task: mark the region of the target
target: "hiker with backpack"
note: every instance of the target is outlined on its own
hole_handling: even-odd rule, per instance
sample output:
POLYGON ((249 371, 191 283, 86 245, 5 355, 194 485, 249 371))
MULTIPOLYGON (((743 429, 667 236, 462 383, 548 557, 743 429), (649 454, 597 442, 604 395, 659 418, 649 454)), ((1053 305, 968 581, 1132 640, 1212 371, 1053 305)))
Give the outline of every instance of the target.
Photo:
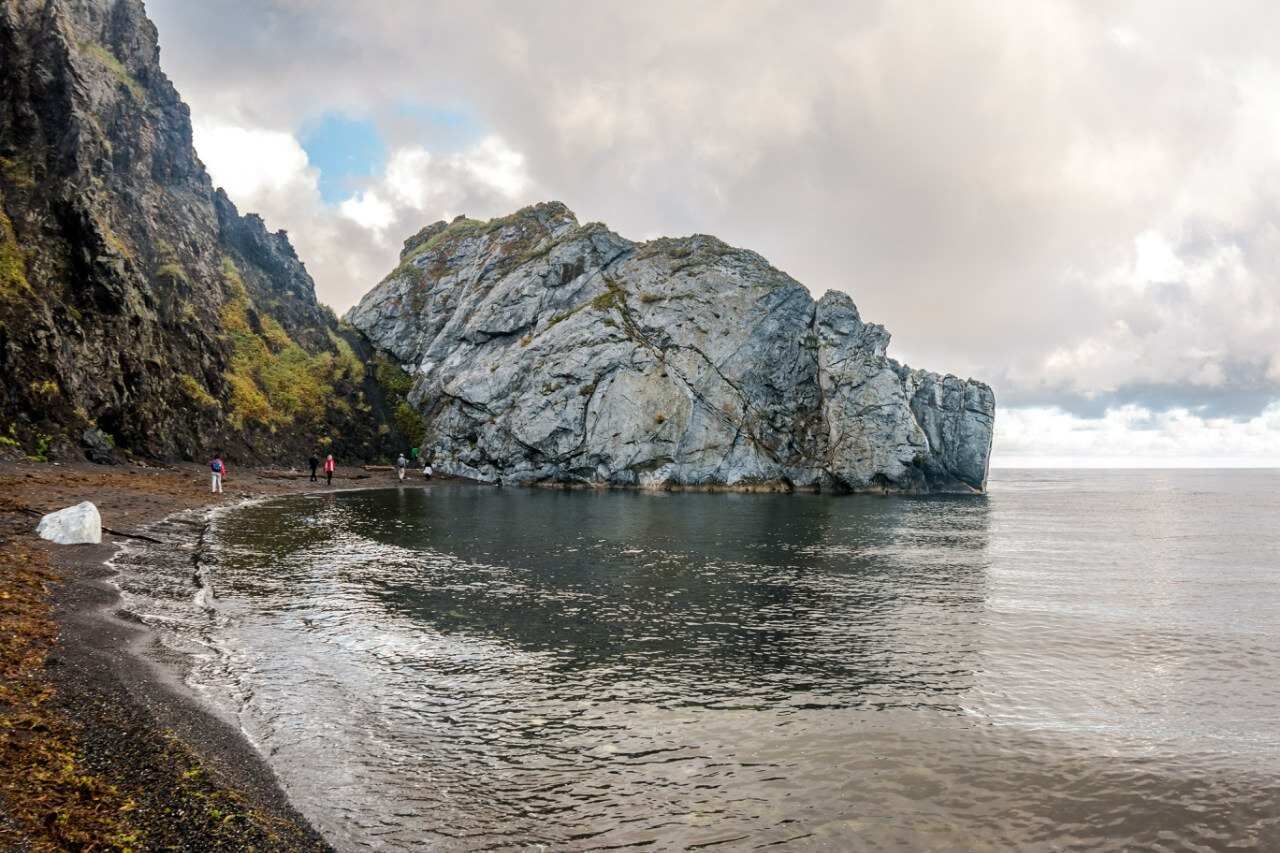
POLYGON ((211 493, 219 494, 223 494, 222 483, 227 470, 226 465, 222 459, 220 451, 214 455, 210 463, 211 477, 211 493))
POLYGON ((408 461, 402 452, 397 459, 395 464, 395 468, 398 478, 402 482, 405 478, 408 461))

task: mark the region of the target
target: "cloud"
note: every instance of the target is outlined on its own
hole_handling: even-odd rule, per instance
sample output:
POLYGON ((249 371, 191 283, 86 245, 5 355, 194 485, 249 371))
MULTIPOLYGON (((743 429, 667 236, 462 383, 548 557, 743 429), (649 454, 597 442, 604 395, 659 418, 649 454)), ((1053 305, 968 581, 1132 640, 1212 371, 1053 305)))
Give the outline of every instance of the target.
POLYGON ((194 142, 215 183, 224 187, 241 208, 263 214, 270 227, 286 227, 297 250, 316 281, 320 298, 342 310, 393 268, 403 239, 427 223, 465 213, 494 215, 536 199, 535 186, 527 171, 524 156, 494 134, 483 136, 464 149, 436 156, 421 146, 407 146, 390 151, 384 173, 364 178, 352 193, 335 205, 326 202, 321 174, 298 139, 289 132, 243 125, 242 120, 206 116, 195 122, 194 142))
POLYGON ((282 131, 211 122, 197 117, 193 129, 195 145, 210 173, 217 176, 217 182, 233 197, 252 198, 259 202, 268 197, 310 192, 319 177, 309 165, 308 156, 294 136, 282 131))
POLYGON ((895 332, 892 352, 913 364, 989 379, 1001 400, 1094 416, 1127 403, 1166 412, 1185 410, 1217 430, 1216 412, 1248 424, 1280 395, 1280 88, 1280 5, 1247 0, 1227 8, 1160 0, 1101 5, 1052 0, 992 0, 979 16, 965 4, 736 2, 620 4, 470 2, 464 5, 389 0, 366 8, 335 0, 151 0, 168 70, 197 115, 225 128, 229 150, 238 131, 276 140, 279 175, 205 154, 217 181, 241 181, 232 197, 290 231, 326 299, 342 310, 392 268, 401 239, 441 215, 500 215, 523 203, 553 197, 631 237, 706 232, 757 250, 815 290, 849 291, 864 314, 895 332), (385 169, 348 185, 343 203, 324 206, 310 174, 272 133, 295 137, 325 115, 361 116, 387 141, 385 169))
POLYGON ((1248 420, 1205 418, 1183 409, 1156 411, 1132 404, 1110 408, 1101 418, 1083 419, 1053 407, 1009 409, 1001 412, 997 425, 992 461, 993 467, 1249 467, 1260 465, 1280 467, 1280 403, 1273 403, 1248 420))
POLYGON ((396 220, 395 211, 389 203, 381 199, 374 189, 358 193, 342 202, 340 208, 342 215, 359 225, 379 236, 396 220))

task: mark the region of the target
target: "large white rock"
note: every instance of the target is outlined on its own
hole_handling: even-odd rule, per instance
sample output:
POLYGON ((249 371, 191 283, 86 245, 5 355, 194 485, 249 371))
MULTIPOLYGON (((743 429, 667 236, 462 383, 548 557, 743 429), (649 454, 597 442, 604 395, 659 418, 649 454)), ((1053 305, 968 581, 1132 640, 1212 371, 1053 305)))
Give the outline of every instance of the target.
POLYGON ((92 502, 87 501, 43 516, 37 526, 37 532, 42 538, 60 544, 99 544, 102 540, 101 518, 98 510, 92 502))

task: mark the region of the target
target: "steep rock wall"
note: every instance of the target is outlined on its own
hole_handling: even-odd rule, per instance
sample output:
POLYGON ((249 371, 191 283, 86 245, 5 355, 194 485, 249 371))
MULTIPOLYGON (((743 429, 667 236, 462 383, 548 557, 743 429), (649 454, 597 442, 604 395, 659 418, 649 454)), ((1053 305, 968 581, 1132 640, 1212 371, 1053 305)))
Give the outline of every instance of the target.
POLYGON ((548 482, 650 487, 819 488, 837 491, 978 492, 985 490, 995 398, 986 384, 906 368, 885 355, 890 337, 882 326, 864 323, 848 296, 831 291, 815 302, 805 288, 757 255, 704 235, 633 244, 598 224, 581 225, 564 205, 547 202, 486 223, 461 218, 428 226, 406 242, 400 265, 347 314, 347 320, 399 360, 415 378, 411 398, 427 420, 427 444, 440 471, 488 482, 548 482))
POLYGON ((156 33, 139 0, 8 0, 0 4, 0 371, 0 440, 37 456, 72 455, 86 447, 93 458, 111 459, 114 447, 152 458, 199 458, 220 446, 245 459, 295 457, 322 442, 346 458, 388 455, 404 443, 389 422, 381 390, 365 368, 374 354, 366 341, 316 301, 313 283, 283 232, 270 233, 256 215, 241 216, 225 194, 214 189, 192 146, 189 111, 160 68, 156 33))

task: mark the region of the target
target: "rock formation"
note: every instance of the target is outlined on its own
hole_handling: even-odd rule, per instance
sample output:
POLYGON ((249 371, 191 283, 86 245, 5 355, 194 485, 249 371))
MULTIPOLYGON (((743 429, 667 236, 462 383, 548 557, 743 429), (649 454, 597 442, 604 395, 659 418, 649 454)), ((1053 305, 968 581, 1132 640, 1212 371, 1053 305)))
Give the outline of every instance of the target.
POLYGON ((863 322, 849 296, 831 291, 815 302, 804 287, 757 255, 703 235, 633 244, 598 224, 581 225, 562 204, 547 202, 486 223, 462 218, 429 226, 406 241, 400 266, 348 313, 347 320, 400 362, 415 378, 410 398, 425 418, 429 449, 439 471, 487 482, 593 484, 650 487, 814 488, 838 491, 979 492, 985 489, 995 397, 986 384, 906 368, 885 355, 890 336, 882 326, 863 322))
POLYGON ((313 283, 283 232, 270 233, 256 215, 241 216, 225 194, 215 189, 193 149, 188 109, 160 68, 156 33, 139 0, 8 0, 0 4, 0 376, 0 444, 20 443, 31 456, 87 452, 96 461, 109 461, 120 448, 153 458, 201 458, 216 446, 253 459, 301 452, 320 438, 345 458, 393 454, 404 443, 385 426, 387 410, 379 385, 365 368, 373 353, 365 341, 316 301, 313 283))

